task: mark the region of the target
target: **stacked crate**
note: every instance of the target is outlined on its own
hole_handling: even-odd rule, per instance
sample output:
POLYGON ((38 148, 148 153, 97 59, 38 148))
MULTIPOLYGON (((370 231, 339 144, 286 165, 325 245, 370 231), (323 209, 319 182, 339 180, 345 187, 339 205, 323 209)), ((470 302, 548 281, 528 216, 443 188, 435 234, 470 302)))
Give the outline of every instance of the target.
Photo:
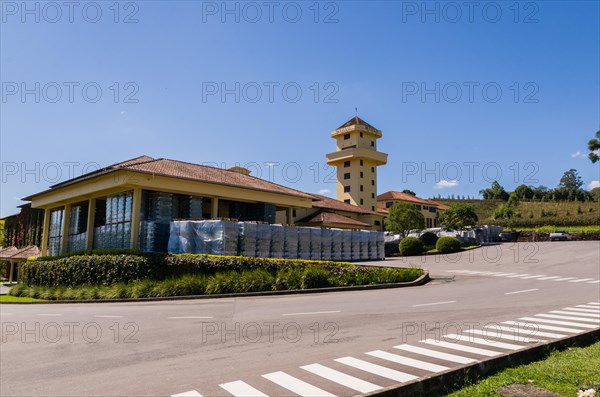
POLYGON ((289 259, 297 259, 299 256, 299 228, 288 226, 284 227, 284 258, 289 259))

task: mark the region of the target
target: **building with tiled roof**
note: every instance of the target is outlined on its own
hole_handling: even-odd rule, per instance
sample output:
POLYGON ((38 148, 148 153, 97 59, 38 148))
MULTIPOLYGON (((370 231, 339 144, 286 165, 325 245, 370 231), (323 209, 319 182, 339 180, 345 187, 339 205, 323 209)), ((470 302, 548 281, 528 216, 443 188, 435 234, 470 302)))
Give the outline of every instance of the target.
POLYGON ((393 191, 389 191, 381 194, 377 197, 377 203, 378 212, 383 215, 387 215, 394 203, 399 202, 409 203, 414 205, 424 215, 427 228, 438 227, 439 225, 439 217, 441 212, 449 208, 449 207, 443 204, 427 199, 420 198, 408 193, 393 191))

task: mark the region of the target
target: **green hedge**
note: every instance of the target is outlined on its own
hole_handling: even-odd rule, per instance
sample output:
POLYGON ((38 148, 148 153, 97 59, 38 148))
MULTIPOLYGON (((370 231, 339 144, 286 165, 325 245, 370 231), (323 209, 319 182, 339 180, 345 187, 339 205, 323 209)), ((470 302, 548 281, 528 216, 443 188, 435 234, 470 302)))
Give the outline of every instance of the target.
POLYGON ((436 250, 440 253, 444 254, 457 252, 461 250, 461 246, 459 240, 453 237, 447 236, 443 236, 438 239, 436 245, 436 250))
POLYGON ((437 242, 438 238, 438 237, 435 233, 431 232, 424 232, 419 238, 423 243, 426 246, 435 246, 437 242))
POLYGON ((200 274, 191 274, 159 280, 148 279, 126 283, 122 282, 111 285, 89 285, 73 287, 61 286, 35 286, 19 284, 8 291, 11 296, 28 297, 49 300, 79 300, 141 298, 250 292, 281 290, 293 290, 315 288, 392 283, 413 281, 423 274, 423 270, 416 268, 383 268, 351 265, 334 267, 314 266, 301 266, 282 268, 276 271, 257 269, 238 271, 233 270, 218 272, 212 275, 200 274))
POLYGON ((354 265, 342 262, 297 260, 207 255, 196 255, 184 254, 180 255, 164 254, 132 254, 110 255, 93 254, 91 255, 77 255, 48 260, 39 260, 29 261, 21 267, 21 280, 24 284, 42 286, 64 286, 71 287, 85 285, 110 285, 121 282, 127 283, 146 279, 163 280, 170 277, 177 277, 189 274, 197 274, 212 275, 219 272, 261 269, 272 273, 282 269, 312 267, 316 266, 337 269, 354 265))
POLYGON ((407 256, 421 255, 424 250, 424 246, 423 242, 419 239, 415 237, 406 237, 401 240, 399 245, 400 251, 402 255, 407 256))

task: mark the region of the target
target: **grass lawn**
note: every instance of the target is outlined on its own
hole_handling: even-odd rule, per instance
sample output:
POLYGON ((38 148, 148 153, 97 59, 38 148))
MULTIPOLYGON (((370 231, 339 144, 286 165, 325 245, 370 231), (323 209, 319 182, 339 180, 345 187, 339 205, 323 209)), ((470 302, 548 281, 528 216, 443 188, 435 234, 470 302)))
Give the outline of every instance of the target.
POLYGON ((600 388, 600 341, 590 346, 583 348, 570 348, 560 352, 554 351, 544 360, 513 368, 506 369, 479 382, 447 395, 447 397, 496 397, 500 396, 495 389, 512 384, 524 384, 531 383, 535 386, 567 396, 576 396, 580 388, 594 388, 598 392, 600 388))
POLYGON ((527 228, 515 227, 514 229, 518 231, 525 232, 553 232, 558 230, 565 231, 572 233, 591 233, 595 232, 596 233, 600 232, 600 226, 544 226, 540 227, 535 227, 527 228))
POLYGON ((43 302, 44 300, 32 298, 24 297, 16 297, 8 295, 0 295, 0 303, 5 302, 43 302))

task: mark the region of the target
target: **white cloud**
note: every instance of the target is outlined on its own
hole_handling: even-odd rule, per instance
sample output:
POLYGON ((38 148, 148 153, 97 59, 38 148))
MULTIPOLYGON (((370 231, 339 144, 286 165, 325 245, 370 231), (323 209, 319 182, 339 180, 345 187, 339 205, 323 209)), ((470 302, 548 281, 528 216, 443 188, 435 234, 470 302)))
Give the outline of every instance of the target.
POLYGON ((120 112, 120 115, 125 115, 127 112, 123 110, 120 112))
POLYGON ((574 152, 576 153, 571 154, 572 159, 573 158, 581 156, 582 152, 581 154, 581 151, 577 150, 579 151, 574 152))
POLYGON ((319 189, 319 194, 322 195, 328 195, 326 194, 330 193, 332 192, 328 189, 321 189, 320 191, 319 189))
POLYGON ((595 188, 600 187, 600 180, 592 180, 588 185, 588 189, 591 190, 595 188))
POLYGON ((433 187, 435 189, 453 188, 459 185, 457 180, 440 180, 440 181, 436 183, 433 187))

